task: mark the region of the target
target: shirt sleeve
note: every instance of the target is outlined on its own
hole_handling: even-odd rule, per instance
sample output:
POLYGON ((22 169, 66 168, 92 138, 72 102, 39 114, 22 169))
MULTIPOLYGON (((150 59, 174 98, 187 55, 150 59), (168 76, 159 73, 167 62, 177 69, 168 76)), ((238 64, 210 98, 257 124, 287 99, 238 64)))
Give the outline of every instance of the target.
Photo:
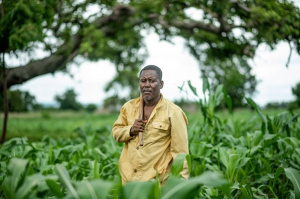
MULTIPOLYGON (((187 154, 189 153, 188 146, 188 141, 187 130, 188 120, 185 114, 181 109, 180 109, 175 110, 171 116, 171 154, 174 160, 179 153, 187 154)), ((180 173, 183 178, 188 179, 189 175, 187 161, 185 160, 184 162, 183 169, 180 173)))
POLYGON ((128 121, 126 115, 126 108, 123 106, 120 111, 120 113, 117 120, 116 121, 113 126, 112 133, 112 134, 114 138, 117 142, 126 142, 133 138, 133 137, 130 136, 130 130, 131 126, 128 125, 128 121))

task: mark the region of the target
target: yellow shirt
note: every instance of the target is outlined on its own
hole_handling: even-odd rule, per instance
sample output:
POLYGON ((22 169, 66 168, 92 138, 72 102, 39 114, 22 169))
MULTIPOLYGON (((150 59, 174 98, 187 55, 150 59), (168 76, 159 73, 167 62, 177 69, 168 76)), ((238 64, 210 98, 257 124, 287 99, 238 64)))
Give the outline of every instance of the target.
MULTIPOLYGON (((188 146, 187 129, 188 121, 186 115, 177 105, 166 99, 165 100, 162 95, 160 100, 152 112, 146 125, 143 134, 144 145, 139 147, 139 140, 138 136, 134 137, 130 137, 130 129, 139 115, 139 108, 140 98, 133 99, 126 103, 124 105, 121 109, 120 114, 113 126, 112 133, 113 136, 116 141, 125 143, 119 162, 119 169, 122 179, 123 184, 129 181, 147 181, 156 177, 157 172, 161 182, 166 175, 171 170, 172 162, 176 157, 180 153, 188 154, 188 146)), ((188 169, 185 162, 184 168, 181 174, 183 178, 188 178, 188 169)))

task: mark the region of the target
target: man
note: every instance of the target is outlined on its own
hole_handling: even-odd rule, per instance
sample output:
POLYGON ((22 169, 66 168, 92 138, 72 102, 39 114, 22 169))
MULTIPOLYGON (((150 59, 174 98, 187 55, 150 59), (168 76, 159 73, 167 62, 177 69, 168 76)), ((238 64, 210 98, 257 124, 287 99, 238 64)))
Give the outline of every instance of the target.
MULTIPOLYGON (((187 129, 188 121, 184 112, 176 105, 170 101, 164 98, 160 91, 163 87, 164 83, 162 79, 162 72, 159 67, 152 65, 148 65, 142 69, 139 75, 140 81, 140 90, 144 105, 142 119, 136 119, 139 117, 140 97, 129 101, 121 108, 120 114, 113 126, 112 135, 116 141, 125 143, 119 162, 119 169, 122 179, 123 184, 129 181, 147 181, 156 178, 156 174, 158 174, 160 182, 164 183, 166 175, 171 171, 172 162, 180 152, 188 155, 188 146, 187 129), (143 147, 139 143, 139 133, 142 132, 143 142, 143 147)), ((180 176, 186 179, 188 178, 188 170, 186 162, 180 176)))

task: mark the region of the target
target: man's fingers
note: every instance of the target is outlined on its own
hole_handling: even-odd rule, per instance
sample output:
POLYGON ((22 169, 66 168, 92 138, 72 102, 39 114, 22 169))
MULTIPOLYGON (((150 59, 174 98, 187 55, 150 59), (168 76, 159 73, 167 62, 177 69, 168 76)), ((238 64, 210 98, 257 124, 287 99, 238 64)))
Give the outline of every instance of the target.
POLYGON ((134 125, 133 127, 133 131, 137 133, 139 132, 143 132, 144 130, 144 126, 140 125, 134 125))
POLYGON ((136 119, 133 125, 133 128, 132 129, 135 135, 136 135, 140 132, 144 132, 144 128, 147 122, 147 120, 144 120, 146 121, 140 119, 136 119))

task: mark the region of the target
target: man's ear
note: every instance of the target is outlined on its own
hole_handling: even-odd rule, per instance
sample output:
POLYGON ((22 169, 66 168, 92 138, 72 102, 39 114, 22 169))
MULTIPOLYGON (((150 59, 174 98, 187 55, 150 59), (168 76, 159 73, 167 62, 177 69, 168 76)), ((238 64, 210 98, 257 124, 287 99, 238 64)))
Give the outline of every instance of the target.
POLYGON ((164 81, 162 80, 161 79, 160 88, 161 89, 162 89, 164 85, 164 81))

